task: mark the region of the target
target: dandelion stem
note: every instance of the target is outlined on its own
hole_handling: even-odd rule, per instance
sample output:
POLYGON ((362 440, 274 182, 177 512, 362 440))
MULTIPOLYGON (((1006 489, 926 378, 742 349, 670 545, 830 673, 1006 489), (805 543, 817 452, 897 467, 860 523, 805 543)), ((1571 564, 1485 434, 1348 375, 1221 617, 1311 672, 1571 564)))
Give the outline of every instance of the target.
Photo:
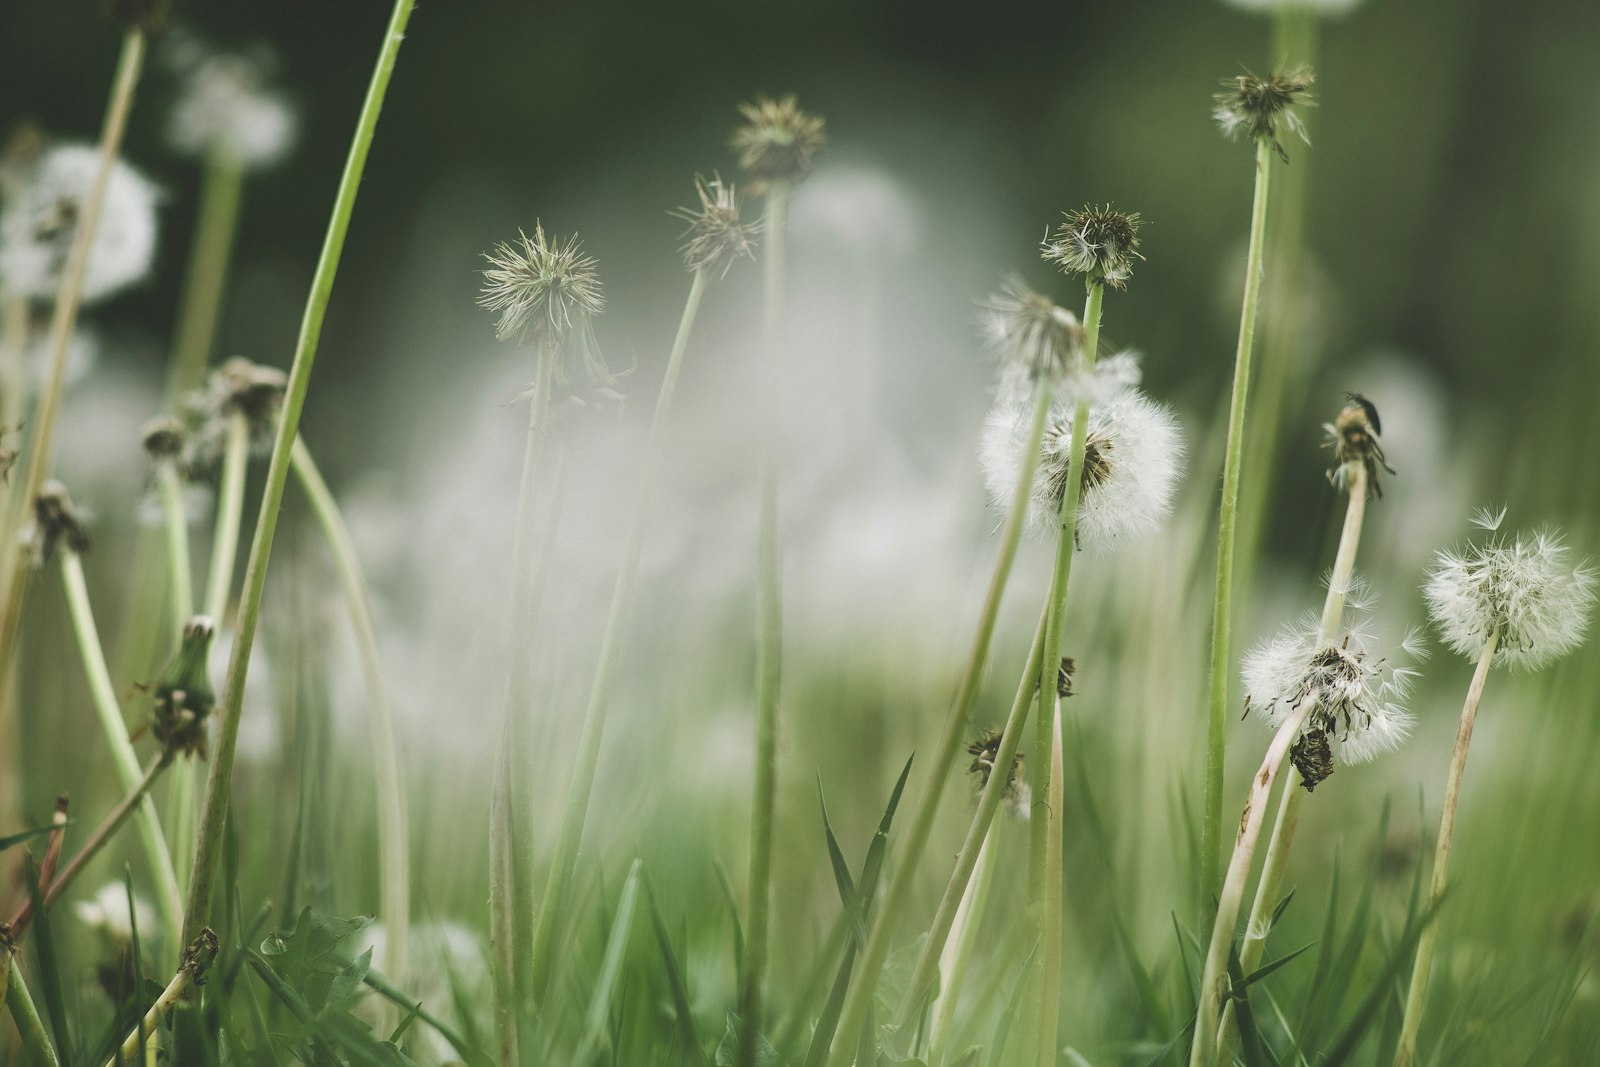
MULTIPOLYGON (((123 789, 132 792, 141 784, 143 773, 126 728, 95 623, 80 556, 68 546, 60 546, 60 565, 69 613, 95 708, 123 789)), ((176 931, 181 920, 180 892, 169 850, 152 799, 141 794, 136 820, 138 835, 157 888, 157 899, 167 931, 176 931)))
POLYGON ((1213 607, 1204 813, 1202 827, 1200 899, 1203 907, 1217 889, 1220 859, 1222 798, 1225 758, 1228 682, 1231 666, 1230 642, 1235 538, 1249 377, 1262 280, 1272 148, 1270 137, 1256 139, 1255 182, 1245 284, 1230 407, 1219 516, 1216 581, 1213 607))
MULTIPOLYGON (((1298 771, 1285 785, 1239 952, 1241 970, 1245 975, 1253 972, 1263 956, 1270 918, 1276 907, 1305 790, 1297 788, 1298 771)), ((1354 461, 1343 468, 1349 499, 1319 627, 1319 647, 1325 647, 1336 642, 1351 585, 1364 521, 1367 498, 1367 478, 1364 464, 1354 461)), ((1229 1063, 1238 1035, 1234 1017, 1234 1003, 1230 1000, 1224 1007, 1218 1034, 1219 1062, 1229 1063)))
POLYGON ((205 163, 195 232, 189 256, 166 389, 169 408, 201 384, 211 355, 236 232, 244 173, 241 163, 227 151, 213 149, 205 163))
POLYGON ((5 957, 5 965, 9 973, 9 980, 5 989, 5 998, 22 1041, 23 1047, 30 1050, 45 1067, 59 1067, 60 1060, 20 971, 11 963, 11 950, 0 950, 5 957))
POLYGON ((1317 700, 1313 697, 1303 700, 1277 731, 1254 778, 1242 813, 1238 833, 1222 887, 1204 964, 1189 1067, 1208 1067, 1219 1062, 1217 1054, 1217 1026, 1224 991, 1228 981, 1227 965, 1245 888, 1268 801, 1281 764, 1300 728, 1317 706, 1317 700))
POLYGON ((709 279, 706 270, 695 271, 653 412, 648 440, 641 458, 642 469, 634 515, 610 603, 567 796, 560 836, 541 907, 530 968, 535 997, 542 998, 553 962, 563 903, 570 883, 596 773, 619 655, 631 614, 635 587, 664 434, 692 331, 709 279))
MULTIPOLYGON (((1449 859, 1462 780, 1477 713, 1489 670, 1500 639, 1498 627, 1489 634, 1478 660, 1463 707, 1449 766, 1427 903, 1424 913, 1436 908, 1446 886, 1449 859)), ((1418 1037, 1438 930, 1437 921, 1428 923, 1420 935, 1395 1060, 1395 1067, 1411 1067, 1415 1060, 1418 1037)))
MULTIPOLYGON (((847 1067, 876 992, 877 979, 886 960, 895 921, 907 907, 917 867, 931 834, 942 795, 968 726, 968 719, 982 680, 999 611, 1030 502, 1053 391, 1050 376, 1041 374, 1035 389, 1034 410, 1001 538, 1000 549, 979 616, 977 628, 912 827, 901 846, 902 856, 864 950, 842 1012, 829 1061, 830 1067, 847 1067)), ((941 901, 897 1017, 901 1032, 909 1032, 908 1022, 915 1019, 937 975, 939 958, 984 839, 1001 799, 1007 775, 992 773, 941 901)), ((1017 748, 1021 727, 1037 683, 1044 642, 1045 619, 1041 618, 1026 668, 993 766, 1009 768, 1017 748)))
POLYGON ((773 181, 766 194, 766 233, 763 330, 764 352, 758 370, 763 426, 760 447, 760 511, 758 549, 756 742, 748 894, 748 937, 739 1000, 741 1027, 737 1067, 753 1067, 762 1026, 765 975, 769 951, 773 821, 776 796, 776 758, 782 642, 781 587, 781 548, 779 524, 778 469, 779 408, 776 383, 781 362, 786 231, 791 184, 782 179, 773 181))
MULTIPOLYGON (((503 717, 491 791, 490 820, 490 865, 489 894, 493 1016, 499 1067, 516 1067, 520 1064, 517 1015, 518 993, 515 877, 516 873, 516 831, 511 789, 512 770, 511 717, 509 713, 503 717)), ((512 704, 508 693, 507 708, 512 704)))
POLYGON ((181 477, 173 460, 165 459, 157 463, 156 478, 162 507, 168 567, 171 584, 170 594, 174 640, 181 640, 183 629, 194 612, 191 559, 181 477))
POLYGON ((940 992, 933 1006, 928 1063, 940 1063, 971 959, 998 864, 994 857, 999 847, 998 840, 986 837, 980 845, 972 875, 962 896, 946 943, 939 957, 940 992))
POLYGON ((290 455, 298 430, 326 310, 377 121, 414 0, 396 0, 353 138, 306 306, 270 462, 264 494, 247 564, 236 635, 223 690, 222 726, 210 772, 197 841, 185 923, 185 941, 193 941, 206 926, 222 846, 245 683, 263 595, 267 568, 289 470, 290 455))
POLYGON ((375 768, 383 916, 389 930, 385 969, 396 981, 406 981, 410 862, 409 823, 393 711, 378 644, 365 577, 355 547, 337 503, 302 439, 296 438, 291 454, 291 463, 329 547, 356 638, 366 682, 375 768))
POLYGON ((250 429, 245 415, 239 411, 231 411, 227 419, 222 466, 207 583, 204 598, 204 609, 218 627, 222 626, 230 596, 242 521, 243 501, 248 461, 250 429))
POLYGON ((141 1050, 156 1032, 161 1022, 197 982, 199 977, 215 958, 218 950, 217 937, 208 929, 203 929, 189 945, 184 953, 182 962, 175 975, 135 1028, 107 1062, 106 1067, 118 1067, 122 1064, 135 1062, 141 1050))

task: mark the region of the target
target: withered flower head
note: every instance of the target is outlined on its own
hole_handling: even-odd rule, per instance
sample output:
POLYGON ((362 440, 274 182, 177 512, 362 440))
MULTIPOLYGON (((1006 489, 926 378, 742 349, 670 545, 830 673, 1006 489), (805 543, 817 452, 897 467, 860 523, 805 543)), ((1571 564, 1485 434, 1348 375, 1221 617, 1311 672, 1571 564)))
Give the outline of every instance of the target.
POLYGON ((1081 365, 1084 334, 1083 327, 1075 315, 1046 296, 1031 289, 1019 277, 1011 276, 1005 279, 1000 290, 980 303, 981 326, 987 346, 1006 369, 1017 368, 1025 371, 1030 380, 1037 380, 1042 374, 1059 380, 1081 365))
POLYGON ((479 306, 499 314, 496 330, 497 338, 522 343, 559 341, 575 323, 580 325, 604 311, 605 301, 594 258, 584 253, 577 235, 561 238, 547 235, 538 221, 532 237, 520 231, 516 243, 500 243, 483 257, 490 266, 481 272, 485 283, 478 299, 479 306))
POLYGON ((75 509, 64 485, 56 480, 49 480, 43 485, 34 501, 35 526, 32 545, 35 564, 41 566, 50 560, 59 546, 64 546, 72 552, 81 553, 90 549, 90 539, 75 509))
POLYGON ((1388 465, 1379 440, 1381 425, 1376 407, 1368 398, 1356 393, 1346 393, 1348 402, 1341 410, 1333 423, 1323 424, 1329 439, 1324 446, 1333 448, 1335 465, 1328 473, 1329 482, 1342 489, 1348 488, 1352 465, 1358 465, 1363 469, 1369 495, 1382 498, 1379 468, 1392 475, 1396 472, 1388 465))
POLYGON ((1290 750, 1290 760, 1301 776, 1301 783, 1308 793, 1314 791, 1315 787, 1331 776, 1334 770, 1332 747, 1327 733, 1321 729, 1312 729, 1302 733, 1297 737, 1290 750))
POLYGON ((164 670, 153 692, 152 732, 168 758, 185 753, 203 756, 206 750, 206 726, 215 704, 215 694, 210 681, 208 668, 214 625, 208 616, 194 616, 185 626, 180 647, 164 670))
MULTIPOLYGON (((1001 732, 990 729, 985 731, 967 746, 967 750, 974 758, 969 768, 970 772, 978 776, 980 790, 987 787, 994 769, 1002 738, 1001 732)), ((1018 751, 1013 754, 1005 783, 1003 796, 1008 806, 1021 817, 1026 818, 1031 797, 1031 792, 1025 780, 1022 752, 1018 751)))
POLYGON ((773 182, 799 182, 810 172, 815 155, 825 143, 825 121, 820 117, 806 113, 799 108, 796 97, 791 94, 776 100, 764 96, 751 103, 740 105, 739 111, 745 121, 731 136, 730 145, 743 168, 760 189, 773 182))
POLYGON ((720 277, 724 277, 735 260, 747 256, 753 258, 754 236, 760 229, 760 223, 745 224, 741 221, 739 201, 735 187, 715 175, 709 180, 697 175, 694 182, 701 206, 680 208, 671 213, 690 224, 683 236, 688 239, 679 249, 690 272, 716 273, 720 277))
POLYGON ((1064 699, 1073 695, 1072 686, 1072 678, 1075 672, 1075 660, 1069 656, 1063 656, 1060 661, 1057 678, 1057 696, 1064 699))
POLYGON ((1140 214, 1116 211, 1110 204, 1102 206, 1087 205, 1081 210, 1064 213, 1063 222, 1041 243, 1041 256, 1065 272, 1083 274, 1089 282, 1107 284, 1117 288, 1125 288, 1135 261, 1145 258, 1138 254, 1140 214))
POLYGON ((1213 114, 1225 134, 1233 140, 1243 136, 1268 142, 1285 163, 1288 157, 1279 139, 1279 125, 1308 142, 1304 126, 1294 109, 1298 106, 1314 106, 1309 90, 1314 78, 1309 68, 1301 67, 1285 71, 1275 71, 1264 78, 1249 72, 1222 81, 1225 90, 1216 94, 1213 114))
POLYGON ((283 371, 236 356, 223 361, 209 376, 204 391, 190 401, 191 414, 198 423, 194 445, 194 464, 203 466, 217 460, 222 454, 233 414, 242 415, 248 428, 250 448, 255 455, 270 453, 287 384, 287 376, 283 371))
POLYGON ((141 432, 142 445, 148 457, 155 462, 178 459, 183 453, 187 436, 186 428, 181 421, 170 416, 161 415, 152 418, 145 423, 141 432))
POLYGON ((140 30, 148 34, 157 32, 164 28, 170 13, 170 0, 109 0, 109 7, 111 14, 131 28, 140 30))

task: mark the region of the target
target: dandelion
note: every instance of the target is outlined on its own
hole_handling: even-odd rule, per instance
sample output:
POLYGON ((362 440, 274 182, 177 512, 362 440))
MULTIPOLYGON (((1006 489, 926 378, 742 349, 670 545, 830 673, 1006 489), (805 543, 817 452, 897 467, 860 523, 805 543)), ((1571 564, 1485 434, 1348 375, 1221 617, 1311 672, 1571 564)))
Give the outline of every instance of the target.
MULTIPOLYGON (((100 150, 90 145, 68 144, 44 150, 25 170, 25 176, 8 181, 5 210, 0 211, 0 282, 11 295, 39 299, 52 298, 58 290, 84 207, 100 166, 100 150)), ((156 209, 160 196, 156 187, 132 167, 118 160, 112 166, 82 285, 82 301, 100 300, 142 279, 149 270, 156 242, 156 209)))
POLYGON ((247 429, 248 454, 260 457, 270 453, 276 433, 277 420, 284 398, 288 377, 283 371, 240 357, 232 357, 216 367, 210 374, 204 391, 190 399, 187 413, 193 425, 190 467, 207 468, 225 454, 233 416, 239 416, 247 429))
POLYGON ((795 96, 791 94, 778 99, 762 96, 753 103, 740 105, 739 112, 745 121, 730 138, 730 146, 742 167, 762 192, 770 184, 780 182, 790 184, 803 180, 811 170, 815 157, 826 142, 824 119, 800 110, 795 96))
POLYGON ((31 537, 31 544, 35 565, 42 566, 51 560, 59 547, 64 547, 74 553, 85 553, 90 547, 89 535, 64 485, 59 481, 51 479, 44 484, 34 501, 34 525, 31 537))
MULTIPOLYGON (((991 729, 985 731, 967 745, 967 752, 974 757, 968 770, 977 777, 979 790, 986 788, 995 769, 1002 738, 1001 731, 991 729)), ((1025 778, 1023 753, 1018 751, 1013 754, 1003 789, 1003 798, 1007 806, 1019 819, 1027 820, 1031 804, 1031 790, 1025 778)))
POLYGON ((514 244, 502 242, 483 256, 490 266, 483 271, 484 285, 477 303, 500 316, 495 329, 498 338, 523 344, 560 339, 577 322, 602 313, 605 302, 594 259, 584 253, 576 234, 565 238, 548 237, 538 221, 532 238, 522 231, 514 244))
POLYGON ((1267 14, 1302 11, 1316 15, 1331 16, 1340 16, 1348 13, 1360 4, 1363 0, 1224 0, 1227 5, 1243 11, 1267 14))
POLYGON ((245 170, 265 168, 281 160, 294 145, 297 123, 295 111, 284 96, 270 87, 272 65, 269 56, 211 52, 193 38, 179 40, 171 50, 170 66, 182 77, 182 89, 170 115, 166 132, 168 143, 181 154, 201 158, 218 157, 245 170))
POLYGON ((1225 135, 1234 140, 1246 137, 1269 144, 1285 163, 1289 159, 1279 139, 1280 127, 1309 143, 1305 128, 1295 111, 1296 107, 1314 105, 1309 91, 1314 78, 1307 68, 1295 68, 1287 71, 1275 71, 1264 78, 1249 72, 1223 80, 1224 91, 1216 94, 1213 115, 1225 135))
POLYGON ((735 261, 744 257, 753 258, 754 238, 760 228, 759 223, 747 224, 741 221, 739 200, 735 187, 715 176, 708 181, 697 175, 694 186, 701 206, 676 209, 672 214, 690 224, 683 236, 687 239, 680 249, 686 266, 692 273, 704 272, 724 277, 735 261))
POLYGON ((159 935, 158 920, 151 905, 141 896, 134 894, 131 901, 126 885, 121 881, 111 881, 102 886, 88 899, 74 902, 73 911, 79 921, 114 944, 119 946, 131 943, 136 927, 140 938, 147 943, 159 935))
POLYGON ((1084 336, 1083 327, 1075 314, 1030 288, 1017 276, 1004 279, 1000 290, 980 303, 980 324, 986 345, 999 361, 1005 373, 1014 370, 1025 371, 1029 380, 1036 381, 1042 376, 1058 381, 1081 367, 1084 336))
POLYGON ((818 242, 847 251, 859 264, 882 268, 905 260, 917 246, 924 223, 924 209, 910 189, 890 172, 867 165, 832 166, 808 181, 795 197, 794 216, 797 232, 813 235, 818 242))
POLYGON ((206 751, 206 728, 216 701, 209 675, 209 656, 215 628, 211 617, 195 616, 184 627, 180 647, 164 670, 153 692, 152 734, 167 753, 201 755, 206 751))
POLYGON ((1063 220, 1041 245, 1041 256, 1067 273, 1084 275, 1087 281, 1123 289, 1131 275, 1134 262, 1144 258, 1138 253, 1141 218, 1139 214, 1116 211, 1112 205, 1098 206, 1089 205, 1080 210, 1064 213, 1063 220))

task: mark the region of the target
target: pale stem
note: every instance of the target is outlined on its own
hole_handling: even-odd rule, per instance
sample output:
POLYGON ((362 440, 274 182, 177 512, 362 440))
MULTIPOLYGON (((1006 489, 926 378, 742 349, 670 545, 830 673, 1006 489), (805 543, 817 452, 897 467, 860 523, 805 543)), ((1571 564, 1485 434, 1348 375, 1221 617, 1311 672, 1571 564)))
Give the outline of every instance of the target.
POLYGON ((168 568, 171 584, 170 597, 173 615, 174 640, 180 640, 185 626, 194 613, 193 588, 187 516, 185 510, 181 477, 174 462, 168 458, 157 463, 155 474, 162 507, 168 568))
POLYGON ((490 868, 489 889, 493 1014, 499 1067, 519 1067, 519 1056, 517 1013, 518 994, 515 879, 516 875, 515 827, 511 787, 512 770, 511 718, 508 714, 503 718, 491 792, 490 821, 490 868))
POLYGON ((311 287, 289 377, 246 571, 234 643, 223 690, 220 734, 209 774, 186 913, 185 941, 192 942, 206 926, 221 853, 244 690, 264 589, 267 569, 289 470, 290 452, 296 439, 326 310, 375 128, 414 0, 396 0, 353 138, 311 287))
MULTIPOLYGON (((945 1046, 977 940, 997 864, 993 859, 998 843, 986 837, 980 847, 971 879, 962 895, 948 939, 939 957, 940 981, 939 993, 932 1006, 932 1021, 930 1031, 929 1064, 942 1064, 945 1046)), ((992 773, 1000 773, 998 764, 992 773)))
POLYGON ((1056 1067, 1058 1047, 1059 1003, 1063 948, 1062 944, 1063 836, 1059 822, 1064 803, 1063 750, 1061 700, 1057 694, 1050 702, 1053 707, 1053 737, 1050 749, 1050 769, 1048 810, 1052 819, 1051 831, 1046 842, 1045 868, 1046 892, 1043 915, 1040 924, 1042 941, 1038 1057, 1039 1067, 1056 1067))
POLYGON ((162 1021, 196 984, 196 978, 215 958, 218 946, 216 936, 207 928, 185 950, 183 962, 175 975, 140 1022, 106 1063, 106 1067, 114 1067, 133 1062, 159 1027, 162 1021))
MULTIPOLYGON (((0 445, 14 446, 20 440, 24 427, 29 389, 29 370, 26 360, 26 351, 29 328, 29 304, 25 297, 3 296, 0 300, 0 445)), ((7 471, 7 477, 0 479, 0 544, 10 544, 10 532, 17 513, 14 506, 16 499, 14 482, 7 471)), ((0 583, 9 580, 9 570, 0 567, 0 583)))
POLYGON ((31 1050, 46 1067, 60 1067, 60 1060, 20 971, 11 962, 11 951, 0 950, 6 959, 4 963, 9 975, 9 981, 5 987, 5 998, 22 1041, 23 1047, 31 1050))
POLYGON ((166 389, 168 406, 174 406, 193 390, 201 385, 212 350, 236 231, 242 187, 243 167, 231 154, 221 150, 210 152, 204 166, 196 227, 190 251, 166 389))
POLYGON ((409 898, 410 850, 408 813, 392 703, 379 649, 366 580, 356 549, 339 507, 302 439, 296 438, 290 459, 329 548, 356 638, 367 690, 370 734, 374 756, 383 913, 389 932, 384 970, 399 983, 407 980, 407 947, 410 909, 409 898))
MULTIPOLYGON (((1447 884, 1448 866, 1462 781, 1475 721, 1487 676, 1500 640, 1499 628, 1490 632, 1478 660, 1463 707, 1449 766, 1427 904, 1422 910, 1423 915, 1434 912, 1447 884)), ((1394 1067, 1411 1067, 1415 1060, 1418 1037, 1438 932, 1438 921, 1429 921, 1419 937, 1394 1067)))
POLYGON ((1289 716, 1276 733, 1254 778, 1243 811, 1236 840, 1218 900, 1218 906, 1208 945, 1200 986, 1200 999, 1195 1021, 1190 1067, 1210 1067, 1217 1062, 1216 1034, 1223 994, 1228 982, 1227 965, 1245 888, 1268 801, 1278 772, 1292 742, 1316 706, 1316 699, 1308 698, 1289 716))
POLYGON ((674 341, 655 406, 649 434, 642 456, 638 495, 621 565, 616 577, 566 798, 560 835, 535 931, 530 969, 534 997, 542 999, 555 956, 565 895, 568 891, 590 801, 620 653, 630 619, 641 555, 667 423, 693 328, 709 278, 704 270, 695 272, 674 341))
POLYGON ((205 612, 219 629, 223 626, 232 585, 242 522, 243 502, 248 461, 250 429, 245 415, 238 410, 228 413, 208 577, 203 603, 205 612))
MULTIPOLYGON (((95 710, 108 745, 121 787, 130 793, 138 788, 144 776, 127 731, 94 620, 81 560, 76 552, 64 546, 59 549, 61 571, 68 609, 95 710)), ((157 900, 169 939, 181 924, 180 893, 169 850, 152 799, 141 795, 135 823, 146 859, 157 885, 157 900)))
POLYGON ((1218 550, 1212 624, 1205 794, 1202 828, 1200 897, 1203 911, 1217 884, 1220 859, 1228 684, 1231 667, 1230 645, 1235 535, 1237 522, 1246 408, 1252 354, 1262 280, 1272 148, 1267 138, 1257 140, 1254 193, 1244 292, 1229 413, 1228 430, 1219 513, 1218 550))

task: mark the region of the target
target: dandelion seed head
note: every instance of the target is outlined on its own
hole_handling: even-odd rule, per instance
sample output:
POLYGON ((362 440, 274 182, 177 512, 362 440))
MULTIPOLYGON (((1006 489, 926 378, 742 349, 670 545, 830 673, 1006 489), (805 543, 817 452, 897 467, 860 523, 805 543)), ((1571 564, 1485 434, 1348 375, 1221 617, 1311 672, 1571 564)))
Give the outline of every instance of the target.
POLYGON ((85 525, 85 517, 73 503, 64 484, 52 478, 43 484, 33 502, 33 525, 27 537, 35 565, 42 566, 52 558, 58 548, 64 546, 72 552, 81 553, 88 551, 92 544, 85 525))
MULTIPOLYGON (((1571 565, 1567 548, 1558 534, 1542 533, 1512 539, 1497 533, 1484 542, 1438 553, 1423 589, 1431 617, 1447 645, 1456 653, 1476 659, 1492 632, 1499 635, 1493 663, 1517 669, 1536 669, 1576 648, 1583 640, 1595 598, 1596 575, 1591 568, 1571 565)), ((1495 531, 1505 516, 1499 513, 1480 512, 1478 525, 1495 531)))
POLYGON ((186 405, 186 414, 191 425, 189 467, 205 468, 219 461, 225 449, 229 424, 234 414, 242 414, 248 427, 250 453, 258 457, 269 455, 275 439, 278 418, 287 386, 287 376, 283 371, 236 356, 223 361, 208 376, 204 390, 190 397, 186 405))
POLYGON ((700 206, 676 209, 672 214, 690 224, 684 235, 686 241, 679 249, 690 272, 704 271, 722 278, 735 261, 744 257, 754 258, 754 239, 761 227, 759 223, 741 222, 741 211, 737 192, 733 184, 724 182, 717 176, 707 179, 697 176, 694 183, 700 206))
POLYGON ((1359 5, 1363 0, 1224 0, 1228 5, 1240 10, 1259 13, 1275 13, 1281 11, 1306 11, 1314 14, 1328 16, 1339 16, 1347 13, 1359 5))
POLYGON ((910 188, 894 174, 875 166, 834 164, 806 182, 796 193, 790 219, 797 237, 812 237, 832 248, 842 249, 859 260, 883 266, 902 262, 914 253, 926 224, 924 207, 910 188))
POLYGON ((800 110, 795 96, 791 94, 778 99, 762 96, 754 102, 740 105, 739 112, 745 121, 731 136, 730 145, 740 164, 759 189, 775 181, 798 182, 810 172, 815 157, 826 142, 824 119, 800 110))
POLYGON ((1082 274, 1090 281, 1125 289, 1135 261, 1145 258, 1139 254, 1141 217, 1138 213, 1119 212, 1110 205, 1100 206, 1089 205, 1080 210, 1064 213, 1063 220, 1041 245, 1041 256, 1068 274, 1082 274))
POLYGON ((1249 72, 1222 81, 1225 90, 1216 94, 1213 115, 1225 135, 1231 139, 1246 137, 1267 142, 1286 163, 1288 156, 1279 139, 1280 128, 1294 134, 1309 143, 1304 125, 1295 111, 1295 107, 1314 106, 1309 90, 1314 78, 1309 69, 1302 67, 1284 71, 1275 71, 1264 78, 1249 72))
POLYGON ((1059 380, 1082 363, 1083 328, 1075 315, 1029 287, 1015 276, 1004 279, 1000 290, 980 303, 980 325, 986 346, 1006 369, 1022 369, 1031 381, 1045 374, 1059 380))
MULTIPOLYGON (((967 752, 974 757, 968 770, 977 777, 979 790, 986 788, 995 769, 1002 737, 1001 732, 991 729, 983 732, 967 746, 967 752)), ((1026 781, 1023 754, 1019 750, 1013 754, 1004 787, 1003 799, 1008 809, 1019 818, 1027 820, 1031 804, 1031 789, 1026 781)))
POLYGON ((570 329, 603 312, 606 303, 595 260, 583 252, 578 236, 548 237, 538 221, 532 237, 520 231, 516 243, 501 243, 483 256, 490 266, 481 272, 485 283, 477 300, 480 306, 499 315, 496 328, 497 338, 521 343, 559 341, 570 329))
POLYGON ((148 944, 150 940, 159 937, 159 922, 151 904, 139 894, 133 894, 131 909, 127 886, 121 881, 112 881, 103 885, 88 899, 74 902, 73 911, 81 923, 119 945, 131 942, 136 920, 139 937, 148 944))
POLYGON ((141 429, 141 444, 148 457, 153 461, 174 460, 182 455, 186 446, 187 430, 182 421, 174 417, 162 415, 149 419, 141 429))
MULTIPOLYGON (((8 174, 4 209, 0 211, 0 284, 12 295, 39 299, 52 298, 58 291, 88 195, 100 168, 100 150, 88 145, 68 144, 44 150, 29 164, 8 174)), ((160 196, 156 187, 132 167, 118 160, 112 166, 83 281, 81 299, 86 303, 98 301, 142 279, 150 268, 157 234, 156 209, 160 196)))
POLYGON ((172 51, 171 65, 182 80, 181 92, 170 115, 167 128, 167 141, 178 153, 201 158, 219 156, 246 169, 260 169, 278 162, 292 149, 298 126, 296 113, 284 95, 270 86, 273 63, 268 55, 212 52, 190 37, 180 42, 172 51))

